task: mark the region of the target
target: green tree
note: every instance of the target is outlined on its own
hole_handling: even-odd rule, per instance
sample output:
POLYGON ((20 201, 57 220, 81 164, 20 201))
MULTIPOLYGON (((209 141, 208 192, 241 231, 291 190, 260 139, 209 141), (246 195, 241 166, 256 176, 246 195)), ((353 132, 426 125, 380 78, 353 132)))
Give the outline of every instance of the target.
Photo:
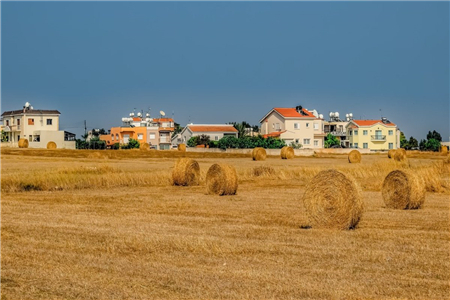
POLYGON ((140 147, 140 142, 137 140, 130 138, 128 143, 129 149, 138 148, 140 147))
POLYGON ((442 142, 442 138, 440 134, 434 130, 432 131, 434 132, 429 131, 427 135, 427 140, 433 139, 439 141, 437 142, 442 142))
POLYGON ((340 145, 340 142, 338 138, 330 133, 329 132, 325 138, 324 147, 327 148, 331 148, 331 147, 336 145, 340 145))
POLYGON ((418 142, 415 138, 411 136, 408 142, 409 149, 415 149, 419 147, 419 143, 418 142))
POLYGON ((180 124, 176 123, 174 123, 174 132, 172 133, 172 137, 181 132, 184 128, 185 127, 181 127, 180 124))
POLYGON ((433 151, 437 152, 438 151, 440 150, 441 142, 433 138, 430 139, 428 139, 426 143, 426 150, 433 151))
POLYGON ((204 134, 199 136, 199 143, 197 144, 202 145, 209 145, 210 140, 210 136, 204 134))
POLYGON ((293 148, 294 149, 298 149, 302 148, 302 144, 298 143, 295 143, 293 140, 289 146, 293 148))
POLYGON ((187 146, 191 147, 195 147, 200 144, 200 137, 198 136, 192 136, 187 142, 187 146))
POLYGON ((407 148, 409 147, 408 142, 403 132, 400 132, 400 148, 408 149, 407 148))
POLYGON ((1 132, 1 142, 6 142, 8 141, 8 137, 6 132, 3 130, 1 132))
POLYGON ((426 140, 424 140, 422 139, 419 144, 419 148, 421 151, 425 151, 426 149, 426 140))

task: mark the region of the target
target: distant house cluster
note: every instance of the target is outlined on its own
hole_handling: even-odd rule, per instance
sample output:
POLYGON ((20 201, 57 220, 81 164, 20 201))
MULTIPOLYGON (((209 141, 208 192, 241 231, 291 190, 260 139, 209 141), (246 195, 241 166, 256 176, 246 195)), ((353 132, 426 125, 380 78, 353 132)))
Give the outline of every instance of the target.
MULTIPOLYGON (((356 120, 350 112, 342 120, 338 112, 330 113, 328 121, 315 110, 309 110, 300 106, 290 108, 273 108, 260 119, 260 132, 246 132, 251 135, 259 134, 266 138, 271 137, 284 140, 287 145, 297 146, 308 149, 317 149, 324 148, 327 136, 331 135, 339 141, 338 147, 378 150, 396 149, 400 147, 400 132, 398 126, 384 117, 379 120, 356 120)), ((185 144, 194 136, 208 136, 210 141, 218 141, 224 137, 231 136, 238 137, 238 130, 231 124, 188 124, 179 132, 174 135, 175 123, 173 118, 167 118, 162 110, 158 118, 152 118, 149 113, 138 112, 137 115, 133 112, 123 118, 121 126, 113 127, 105 134, 100 135, 100 140, 105 141, 107 147, 112 147, 116 144, 126 144, 132 139, 148 144, 150 148, 162 150, 173 148, 180 144, 185 144)), ((56 110, 49 110, 35 109, 27 102, 21 110, 5 111, 2 115, 2 141, 12 146, 17 146, 18 141, 22 138, 28 139, 30 148, 45 148, 49 141, 55 142, 58 148, 75 148, 75 134, 59 130, 59 122, 60 112, 56 110)), ((92 137, 92 131, 88 137, 92 137)))

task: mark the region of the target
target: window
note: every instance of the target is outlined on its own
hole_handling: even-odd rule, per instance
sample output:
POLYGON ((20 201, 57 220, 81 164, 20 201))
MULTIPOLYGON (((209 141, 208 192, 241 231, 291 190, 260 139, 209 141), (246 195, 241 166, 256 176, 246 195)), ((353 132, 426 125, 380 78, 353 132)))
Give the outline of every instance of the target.
POLYGON ((6 120, 6 126, 9 126, 9 120, 6 120))
POLYGON ((304 145, 310 145, 310 139, 304 139, 303 142, 304 145))
POLYGON ((137 135, 138 140, 143 140, 143 134, 142 133, 138 133, 138 137, 137 135))
POLYGON ((276 129, 279 130, 280 130, 280 123, 276 123, 276 129))
POLYGON ((48 125, 52 125, 52 119, 48 119, 46 120, 47 124, 48 125))
POLYGON ((314 126, 314 130, 318 130, 319 128, 319 124, 318 123, 314 123, 313 126, 314 126))
POLYGON ((17 119, 17 125, 20 126, 20 119, 17 119))
POLYGON ((306 128, 309 128, 309 123, 306 123, 306 128))
POLYGON ((393 143, 389 143, 389 149, 393 149, 393 143))
POLYGON ((317 147, 319 143, 319 141, 318 140, 314 140, 314 146, 317 147))
POLYGON ((215 141, 218 141, 219 140, 219 136, 215 136, 215 141))
POLYGON ((299 139, 295 139, 295 143, 298 144, 299 143, 299 139))
POLYGON ((275 123, 271 124, 274 126, 272 126, 274 130, 275 128, 275 123))
POLYGON ((150 133, 149 138, 151 139, 155 139, 155 133, 150 133))
POLYGON ((32 142, 32 135, 29 135, 29 142, 32 142))
POLYGON ((120 135, 116 134, 116 140, 119 141, 119 136, 120 135))
POLYGON ((349 134, 351 137, 352 134, 352 130, 349 130, 349 134))
POLYGON ((363 135, 368 135, 368 130, 363 130, 363 135))
POLYGON ((358 148, 358 143, 354 143, 354 148, 358 148))
POLYGON ((294 123, 294 129, 299 129, 300 128, 299 123, 294 123))
POLYGON ((354 130, 354 134, 355 136, 358 135, 358 130, 354 130))
POLYGON ((364 149, 368 149, 368 143, 363 143, 363 147, 364 149))
POLYGON ((393 135, 393 130, 389 130, 388 133, 390 136, 393 135))
POLYGON ((28 125, 34 125, 34 119, 32 118, 28 118, 28 125))
POLYGON ((114 134, 111 134, 111 140, 114 141, 114 134))

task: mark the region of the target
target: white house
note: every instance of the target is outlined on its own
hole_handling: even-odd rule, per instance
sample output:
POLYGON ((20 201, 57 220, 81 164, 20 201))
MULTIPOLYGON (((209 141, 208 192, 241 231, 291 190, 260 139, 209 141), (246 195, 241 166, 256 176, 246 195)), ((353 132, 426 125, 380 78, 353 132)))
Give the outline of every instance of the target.
POLYGON ((226 136, 231 136, 238 137, 238 131, 233 125, 225 124, 192 124, 192 123, 185 126, 183 130, 172 138, 172 144, 175 145, 182 144, 182 143, 186 144, 189 139, 194 136, 206 135, 209 136, 211 141, 217 141, 226 136))
POLYGON ((289 145, 293 142, 297 144, 301 144, 304 148, 323 148, 324 142, 324 123, 323 116, 319 115, 315 110, 312 112, 300 106, 293 108, 273 108, 260 120, 261 126, 261 134, 265 137, 278 137, 283 140, 289 145))
POLYGON ((56 143, 57 148, 75 149, 75 135, 71 133, 59 130, 59 120, 60 112, 57 110, 48 110, 34 109, 27 101, 21 110, 8 111, 2 112, 2 130, 6 133, 6 137, 8 145, 14 147, 18 147, 18 141, 22 138, 28 139, 30 148, 46 148, 48 142, 52 141, 56 143))

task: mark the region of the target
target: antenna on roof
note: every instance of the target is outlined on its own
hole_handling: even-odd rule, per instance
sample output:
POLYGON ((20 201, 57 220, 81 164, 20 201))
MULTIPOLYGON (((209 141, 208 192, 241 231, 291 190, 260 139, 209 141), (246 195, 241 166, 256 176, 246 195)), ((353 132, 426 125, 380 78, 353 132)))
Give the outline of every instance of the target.
POLYGON ((161 116, 165 116, 165 112, 161 110, 160 113, 161 116))

